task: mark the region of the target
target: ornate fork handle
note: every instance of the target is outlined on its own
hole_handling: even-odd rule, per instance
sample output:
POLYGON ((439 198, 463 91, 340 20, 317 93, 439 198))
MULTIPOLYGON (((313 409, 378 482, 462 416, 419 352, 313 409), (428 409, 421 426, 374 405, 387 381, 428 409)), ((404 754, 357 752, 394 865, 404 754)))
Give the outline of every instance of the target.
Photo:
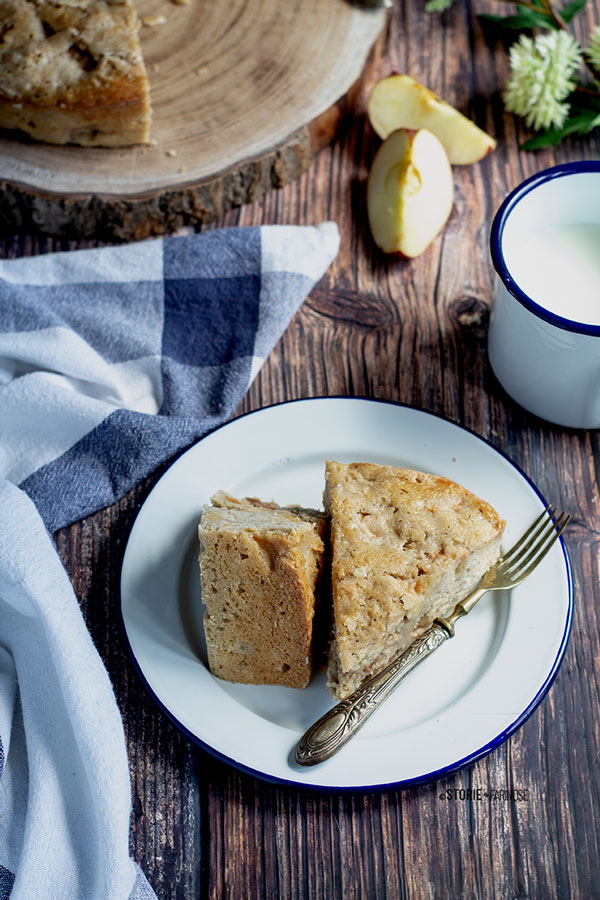
POLYGON ((410 672, 449 638, 454 635, 453 615, 449 620, 439 619, 404 652, 383 670, 326 713, 305 732, 296 748, 296 762, 301 765, 308 766, 320 763, 334 755, 365 723, 372 714, 390 695, 410 672))
POLYGON ((317 764, 331 757, 353 736, 410 672, 449 638, 454 636, 454 627, 457 620, 468 613, 483 595, 489 591, 512 588, 523 582, 548 553, 568 524, 571 516, 563 512, 556 517, 557 509, 547 507, 519 539, 483 576, 476 587, 456 605, 453 612, 446 618, 436 618, 432 626, 385 669, 328 712, 306 731, 296 747, 296 763, 307 766, 317 764))

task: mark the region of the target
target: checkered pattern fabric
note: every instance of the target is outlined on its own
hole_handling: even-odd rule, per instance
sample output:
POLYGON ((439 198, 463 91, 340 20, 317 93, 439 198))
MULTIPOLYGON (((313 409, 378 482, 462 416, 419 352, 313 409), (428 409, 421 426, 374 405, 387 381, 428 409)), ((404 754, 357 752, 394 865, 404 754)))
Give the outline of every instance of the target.
POLYGON ((336 252, 339 240, 336 227, 329 223, 316 228, 273 226, 224 230, 112 248, 97 249, 0 262, 0 476, 19 485, 34 501, 49 529, 54 530, 115 501, 149 472, 232 415, 259 368, 317 279, 321 277, 336 252))
POLYGON ((224 230, 121 246, 0 262, 0 752, 0 900, 144 900, 155 896, 128 854, 130 791, 123 730, 109 679, 86 629, 73 591, 48 533, 113 502, 163 462, 228 419, 296 310, 335 256, 340 239, 335 224, 311 228, 275 226, 224 230))

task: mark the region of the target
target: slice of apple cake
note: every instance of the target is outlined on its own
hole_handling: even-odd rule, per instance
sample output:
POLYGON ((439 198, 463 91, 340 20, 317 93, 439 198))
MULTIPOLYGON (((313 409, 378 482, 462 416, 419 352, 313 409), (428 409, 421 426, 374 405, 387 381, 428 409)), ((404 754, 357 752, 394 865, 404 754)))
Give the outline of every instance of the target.
POLYGON ((332 630, 328 669, 328 688, 339 700, 354 691, 367 677, 381 670, 431 625, 436 617, 450 614, 458 601, 464 598, 498 557, 505 524, 490 505, 449 479, 407 469, 373 464, 326 462, 325 507, 331 518, 332 590, 333 599, 332 630))
POLYGON ((0 127, 24 131, 38 140, 56 144, 113 147, 147 142, 151 117, 148 82, 138 36, 139 22, 132 0, 0 0, 0 127))
POLYGON ((206 608, 204 624, 209 666, 212 673, 228 681, 256 684, 275 684, 301 688, 310 682, 313 666, 313 625, 319 581, 323 565, 326 522, 324 514, 309 510, 283 508, 251 498, 240 500, 220 491, 203 510, 199 528, 202 598, 206 608))

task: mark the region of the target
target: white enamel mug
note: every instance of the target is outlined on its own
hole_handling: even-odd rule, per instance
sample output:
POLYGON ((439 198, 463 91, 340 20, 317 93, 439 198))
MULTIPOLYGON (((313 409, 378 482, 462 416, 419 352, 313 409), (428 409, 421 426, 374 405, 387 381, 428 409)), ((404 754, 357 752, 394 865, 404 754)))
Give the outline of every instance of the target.
MULTIPOLYGON (((491 256, 497 275, 488 338, 488 352, 493 371, 506 392, 525 409, 550 422, 569 427, 590 429, 600 427, 600 325, 571 320, 544 307, 544 297, 529 297, 511 274, 511 257, 515 266, 517 249, 538 229, 592 223, 600 225, 600 161, 567 163, 545 170, 529 178, 510 193, 496 214, 491 231, 491 256)), ((600 284, 597 300, 600 313, 600 284)))

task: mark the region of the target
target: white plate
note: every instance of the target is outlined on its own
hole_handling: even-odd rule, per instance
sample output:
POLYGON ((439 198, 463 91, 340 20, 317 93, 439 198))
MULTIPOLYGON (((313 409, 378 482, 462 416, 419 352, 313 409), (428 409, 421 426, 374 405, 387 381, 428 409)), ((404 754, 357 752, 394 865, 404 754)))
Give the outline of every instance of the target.
POLYGON ((373 400, 328 398, 297 401, 267 408, 235 420, 206 437, 181 456, 157 483, 135 521, 124 557, 121 586, 124 629, 134 661, 155 700, 182 731, 206 749, 242 769, 270 780, 333 790, 401 786, 438 777, 470 764, 495 748, 524 723, 548 690, 565 652, 572 618, 572 592, 569 561, 561 540, 527 581, 510 593, 489 594, 457 628, 457 634, 416 670, 343 750, 319 767, 301 768, 293 762, 293 750, 303 731, 332 704, 321 675, 305 690, 231 684, 213 677, 206 667, 197 558, 197 526, 202 506, 218 488, 240 496, 252 495, 286 504, 321 505, 325 459, 395 464, 448 476, 490 502, 507 522, 505 546, 510 546, 547 505, 543 497, 514 464, 479 437, 437 416, 403 406, 373 400))

